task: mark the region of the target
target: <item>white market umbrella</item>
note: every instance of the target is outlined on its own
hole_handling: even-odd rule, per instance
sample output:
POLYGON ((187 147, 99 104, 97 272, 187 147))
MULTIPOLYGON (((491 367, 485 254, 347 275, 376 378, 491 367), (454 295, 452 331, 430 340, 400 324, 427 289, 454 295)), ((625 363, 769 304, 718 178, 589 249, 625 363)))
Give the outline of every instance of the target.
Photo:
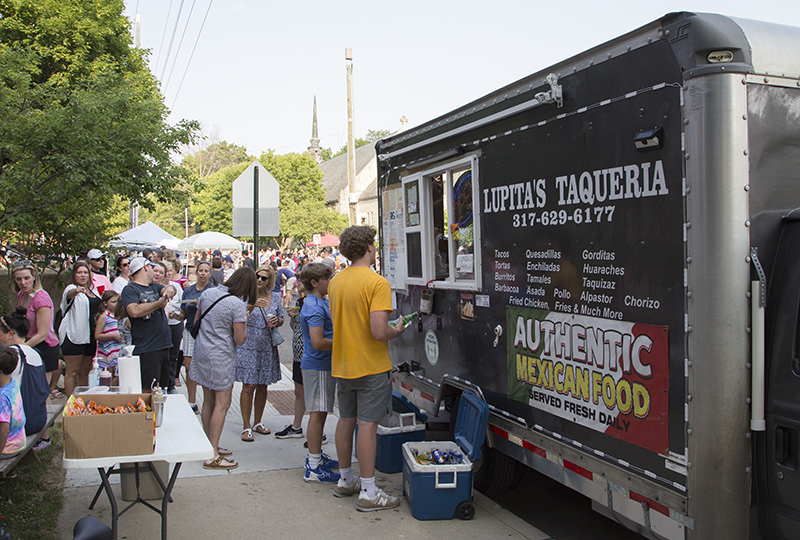
POLYGON ((178 249, 188 251, 212 250, 216 249, 233 250, 241 250, 242 246, 241 242, 233 237, 223 233, 210 231, 196 234, 182 241, 178 245, 178 249))

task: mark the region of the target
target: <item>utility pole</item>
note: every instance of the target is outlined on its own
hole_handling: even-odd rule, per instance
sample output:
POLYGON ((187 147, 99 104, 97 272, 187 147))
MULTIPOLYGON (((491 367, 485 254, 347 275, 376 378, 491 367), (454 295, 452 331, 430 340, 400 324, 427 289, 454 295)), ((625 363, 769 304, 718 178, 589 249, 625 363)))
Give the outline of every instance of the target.
POLYGON ((347 102, 348 124, 348 143, 347 141, 348 163, 349 197, 348 196, 349 210, 349 226, 356 225, 356 208, 357 198, 355 192, 355 158, 354 116, 353 93, 352 83, 353 75, 353 57, 351 48, 346 48, 345 57, 347 64, 347 102))
MULTIPOLYGON (((132 229, 138 227, 139 206, 138 201, 132 201, 130 208, 130 228, 132 229)), ((140 31, 141 21, 140 14, 136 12, 135 19, 135 26, 134 33, 135 31, 134 45, 137 50, 140 46, 140 31)))

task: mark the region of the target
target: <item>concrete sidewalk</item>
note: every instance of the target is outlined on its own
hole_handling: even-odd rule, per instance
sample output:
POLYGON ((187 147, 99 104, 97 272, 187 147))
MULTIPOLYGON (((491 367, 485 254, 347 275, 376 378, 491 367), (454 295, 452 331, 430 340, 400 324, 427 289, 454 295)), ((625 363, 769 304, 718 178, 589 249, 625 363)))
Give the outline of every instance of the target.
MULTIPOLYGON (((255 442, 241 442, 241 418, 239 404, 240 387, 237 383, 220 444, 233 451, 239 467, 232 471, 210 471, 203 469, 201 462, 184 463, 172 494, 173 500, 168 509, 169 538, 173 540, 200 540, 210 538, 232 538, 243 539, 286 535, 298 539, 312 538, 345 539, 373 537, 394 538, 429 538, 463 540, 502 537, 512 539, 545 539, 549 537, 476 491, 474 501, 476 511, 473 520, 421 521, 414 519, 404 498, 400 507, 391 510, 364 513, 356 511, 356 496, 340 499, 330 493, 332 485, 304 482, 302 467, 306 454, 302 439, 278 439, 271 435, 254 434, 255 442)), ((100 482, 97 470, 67 470, 63 507, 58 523, 61 540, 71 540, 73 524, 83 516, 92 515, 110 525, 110 505, 104 493, 92 511, 87 508, 100 482)), ((119 518, 119 539, 160 538, 160 516, 142 505, 137 505, 119 518)), ((281 346, 281 357, 284 361, 282 381, 270 386, 270 393, 292 390, 290 336, 287 330, 285 344, 281 346)), ((376 471, 376 482, 390 494, 402 497, 402 473, 386 474, 376 471)), ((267 405, 264 422, 274 433, 292 421, 292 417, 281 413, 273 402, 267 405)), ((337 417, 332 414, 325 425, 329 442, 322 450, 335 458, 334 434, 337 417)), ((127 504, 121 500, 119 476, 115 475, 112 480, 119 507, 124 508, 127 504)), ((198 403, 202 397, 202 390, 198 390, 198 403)), ((179 391, 186 393, 185 384, 179 391)))

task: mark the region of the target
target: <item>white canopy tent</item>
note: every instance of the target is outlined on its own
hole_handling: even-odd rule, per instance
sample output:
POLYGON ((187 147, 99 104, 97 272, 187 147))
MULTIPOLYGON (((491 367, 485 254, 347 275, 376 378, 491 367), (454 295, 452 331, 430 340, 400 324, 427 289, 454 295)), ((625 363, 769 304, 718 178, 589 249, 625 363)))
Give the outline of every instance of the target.
POLYGON ((196 234, 182 241, 178 245, 178 249, 185 251, 211 250, 215 249, 234 250, 242 250, 242 243, 235 238, 226 234, 217 232, 210 231, 196 234))
POLYGON ((109 245, 115 247, 141 248, 150 247, 158 247, 162 246, 173 249, 177 249, 180 239, 165 231, 152 222, 148 221, 140 226, 130 229, 119 234, 110 241, 109 245))

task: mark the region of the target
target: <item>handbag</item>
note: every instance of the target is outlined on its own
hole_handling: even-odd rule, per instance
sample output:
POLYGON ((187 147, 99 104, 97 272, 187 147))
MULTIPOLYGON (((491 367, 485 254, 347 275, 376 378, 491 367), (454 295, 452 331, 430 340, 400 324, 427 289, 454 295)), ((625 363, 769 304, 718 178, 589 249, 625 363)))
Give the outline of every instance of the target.
POLYGON ((25 426, 26 435, 37 433, 42 430, 47 422, 47 410, 46 401, 50 394, 50 388, 46 378, 45 367, 43 363, 38 366, 27 365, 26 356, 21 347, 17 346, 22 374, 20 384, 20 389, 26 421, 25 426))
MULTIPOLYGON (((280 333, 277 329, 277 327, 269 327, 269 332, 270 330, 273 346, 278 346, 283 343, 284 343, 285 339, 280 333)), ((267 322, 267 316, 264 308, 260 308, 263 316, 267 322)))
POLYGON ((200 317, 194 324, 194 325, 190 331, 190 333, 193 339, 196 339, 199 334, 200 327, 202 320, 208 312, 210 312, 216 304, 225 298, 234 295, 226 294, 215 301, 205 312, 201 313, 200 317))

